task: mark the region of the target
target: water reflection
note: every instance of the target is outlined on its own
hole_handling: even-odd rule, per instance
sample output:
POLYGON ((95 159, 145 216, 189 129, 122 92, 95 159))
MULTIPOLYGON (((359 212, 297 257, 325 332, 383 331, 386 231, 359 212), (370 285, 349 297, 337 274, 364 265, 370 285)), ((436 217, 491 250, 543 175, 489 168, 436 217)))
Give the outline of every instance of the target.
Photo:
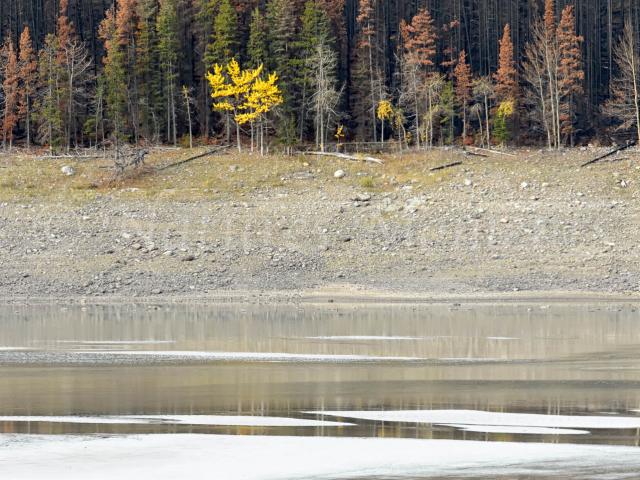
MULTIPOLYGON (((640 409, 640 323, 635 307, 628 305, 509 305, 489 306, 476 304, 413 306, 277 306, 223 304, 154 306, 130 305, 92 306, 0 306, 0 415, 177 415, 242 413, 307 418, 302 411, 335 410, 470 409, 491 411, 573 415, 601 414, 640 415, 629 410, 640 409), (142 357, 91 355, 90 351, 162 351, 261 352, 314 355, 350 355, 384 357, 419 357, 438 362, 354 362, 286 363, 224 361, 146 360, 142 357), (82 364, 72 360, 79 351, 90 352, 82 364)), ((247 435, 341 435, 602 443, 638 445, 638 431, 602 429, 578 436, 472 432, 453 427, 361 420, 353 427, 242 427, 170 425, 126 425, 0 422, 0 431, 7 433, 153 433, 168 432, 229 433, 247 435)))

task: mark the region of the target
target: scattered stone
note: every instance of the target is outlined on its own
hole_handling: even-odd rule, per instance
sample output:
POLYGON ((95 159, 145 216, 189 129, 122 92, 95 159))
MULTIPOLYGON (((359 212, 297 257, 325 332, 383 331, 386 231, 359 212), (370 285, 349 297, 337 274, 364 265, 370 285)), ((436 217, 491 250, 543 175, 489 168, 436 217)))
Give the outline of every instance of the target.
POLYGON ((140 244, 136 243, 137 244, 134 244, 130 247, 134 250, 139 250, 143 247, 140 244))
POLYGON ((346 174, 343 170, 338 170, 334 173, 334 177, 337 179, 343 178, 347 175, 346 174))
POLYGON ((184 255, 181 259, 181 261, 188 262, 195 260, 196 258, 195 256, 191 254, 186 254, 188 255, 184 255))
POLYGON ((72 176, 74 173, 74 168, 70 166, 63 166, 61 170, 62 170, 62 172, 68 176, 72 176))
POLYGON ((230 165, 229 168, 229 170, 233 171, 237 171, 238 170, 238 166, 234 165, 230 165))
POLYGON ((464 182, 465 186, 472 186, 473 184, 473 182, 471 180, 467 179, 464 182))
POLYGON ((508 224, 509 222, 509 220, 505 218, 501 218, 503 219, 500 219, 500 223, 503 224, 508 224))

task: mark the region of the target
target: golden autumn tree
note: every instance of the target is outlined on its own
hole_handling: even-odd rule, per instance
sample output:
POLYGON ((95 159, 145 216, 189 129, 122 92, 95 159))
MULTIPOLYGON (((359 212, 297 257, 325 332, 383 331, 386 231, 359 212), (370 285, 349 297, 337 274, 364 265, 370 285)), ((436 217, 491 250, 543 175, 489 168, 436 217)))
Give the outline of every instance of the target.
POLYGON ((466 51, 462 50, 459 57, 458 62, 454 70, 454 76, 455 80, 454 89, 458 105, 462 112, 463 126, 463 147, 466 147, 467 119, 468 108, 471 100, 472 86, 471 69, 467 59, 466 51))
MULTIPOLYGON (((260 78, 259 74, 245 95, 245 107, 249 112, 237 115, 235 119, 239 124, 258 121, 261 156, 264 156, 264 125, 265 115, 276 106, 283 103, 282 93, 276 83, 278 79, 276 72, 274 72, 265 79, 260 78)), ((260 65, 258 70, 262 70, 262 65, 260 65)))
POLYGON ((381 120, 382 124, 382 133, 381 142, 384 143, 384 124, 386 119, 391 123, 394 117, 394 110, 392 105, 389 100, 381 100, 378 105, 377 112, 377 118, 381 120))
POLYGON ((31 122, 32 104, 35 98, 37 83, 37 61, 33 49, 31 37, 27 26, 20 37, 19 74, 22 84, 19 93, 19 113, 25 122, 27 149, 30 149, 31 133, 31 122))
POLYGON ((236 138, 238 151, 241 152, 240 129, 240 125, 239 116, 241 112, 247 109, 246 98, 249 94, 252 84, 260 75, 263 69, 262 65, 255 69, 241 70, 237 60, 233 59, 225 67, 217 64, 214 67, 214 73, 208 73, 206 77, 210 84, 211 88, 211 96, 214 100, 213 108, 220 111, 233 112, 236 125, 236 138))

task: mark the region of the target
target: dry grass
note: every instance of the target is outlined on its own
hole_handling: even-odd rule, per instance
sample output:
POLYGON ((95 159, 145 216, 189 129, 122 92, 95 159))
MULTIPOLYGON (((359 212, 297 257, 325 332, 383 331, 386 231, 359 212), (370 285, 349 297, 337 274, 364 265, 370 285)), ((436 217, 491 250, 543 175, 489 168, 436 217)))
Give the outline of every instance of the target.
MULTIPOLYGON (((553 184, 570 182, 588 194, 607 186, 613 186, 623 177, 627 183, 640 181, 640 171, 634 168, 640 161, 636 153, 626 154, 627 160, 597 164, 576 173, 577 166, 593 157, 595 153, 575 150, 566 155, 544 152, 520 150, 516 158, 494 154, 487 158, 472 156, 468 157, 442 150, 426 152, 381 155, 385 166, 323 157, 299 155, 294 156, 274 155, 263 157, 251 152, 239 154, 233 151, 206 157, 155 173, 153 169, 201 153, 204 149, 193 149, 153 149, 147 159, 147 168, 113 183, 109 159, 52 159, 45 156, 27 156, 25 152, 0 158, 0 201, 15 201, 42 198, 53 200, 67 198, 78 200, 91 199, 105 191, 126 189, 141 196, 195 199, 221 194, 237 196, 255 189, 309 189, 313 184, 301 174, 310 173, 324 186, 327 193, 350 186, 379 192, 396 188, 390 181, 420 185, 423 191, 446 187, 450 183, 469 176, 475 183, 476 179, 516 182, 547 182, 553 184), (429 168, 450 163, 463 160, 464 165, 430 173, 429 168), (347 178, 338 181, 332 177, 336 169, 347 171, 347 178), (75 174, 67 177, 60 170, 65 165, 73 166, 75 174)), ((629 195, 632 189, 621 189, 620 196, 629 195)))

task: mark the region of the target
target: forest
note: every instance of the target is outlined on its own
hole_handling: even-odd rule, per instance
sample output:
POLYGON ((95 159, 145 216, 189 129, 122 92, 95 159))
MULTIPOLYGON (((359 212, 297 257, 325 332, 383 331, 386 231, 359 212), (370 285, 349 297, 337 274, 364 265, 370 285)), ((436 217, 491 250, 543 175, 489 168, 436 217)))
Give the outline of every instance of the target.
POLYGON ((404 148, 422 148, 440 145, 536 145, 559 148, 595 142, 608 145, 640 138, 640 1, 631 0, 113 0, 0 0, 0 131, 4 148, 40 146, 55 152, 83 148, 116 148, 120 146, 226 144, 253 149, 304 146, 321 150, 355 142, 376 149, 384 144, 404 148))

